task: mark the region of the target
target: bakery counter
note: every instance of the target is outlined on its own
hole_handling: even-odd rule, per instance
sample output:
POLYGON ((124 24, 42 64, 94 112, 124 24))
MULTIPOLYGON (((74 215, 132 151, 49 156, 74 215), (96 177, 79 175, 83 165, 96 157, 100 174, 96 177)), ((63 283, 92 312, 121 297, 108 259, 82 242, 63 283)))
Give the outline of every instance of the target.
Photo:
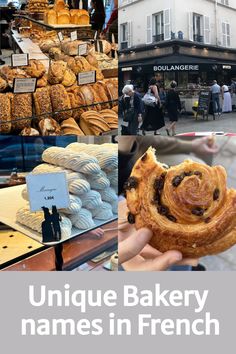
MULTIPOLYGON (((100 227, 104 230, 104 236, 101 238, 97 238, 95 231, 90 232, 86 232, 82 235, 75 238, 64 243, 64 246, 62 254, 64 263, 63 270, 72 270, 89 261, 103 252, 110 250, 115 250, 117 243, 117 220, 100 227)), ((2 271, 55 271, 55 255, 53 246, 45 249, 35 249, 33 254, 26 254, 24 259, 19 260, 8 266, 2 267, 2 271)), ((7 237, 13 232, 9 230, 9 232, 4 231, 7 237)), ((6 249, 1 248, 0 256, 6 249)), ((29 237, 25 236, 28 241, 33 242, 29 237)), ((37 248, 37 242, 35 246, 37 248)), ((95 264, 93 268, 96 268, 95 264)))
POLYGON ((49 60, 48 56, 43 53, 37 44, 33 42, 30 38, 25 38, 15 30, 12 30, 12 37, 16 45, 22 53, 28 53, 29 55, 29 59, 31 59, 40 60, 44 65, 47 70, 48 70, 49 66, 49 60))

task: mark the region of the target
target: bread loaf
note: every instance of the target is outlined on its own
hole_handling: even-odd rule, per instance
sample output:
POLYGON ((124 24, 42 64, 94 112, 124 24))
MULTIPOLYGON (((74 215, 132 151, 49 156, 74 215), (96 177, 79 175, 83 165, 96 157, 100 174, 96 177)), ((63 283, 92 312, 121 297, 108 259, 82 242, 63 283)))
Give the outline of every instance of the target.
POLYGON ((63 134, 61 135, 84 135, 83 131, 80 128, 74 119, 75 118, 70 118, 68 119, 63 121, 61 125, 62 132, 63 134))
POLYGON ((50 118, 44 118, 46 119, 42 119, 39 123, 39 127, 40 131, 43 136, 51 136, 60 135, 60 126, 54 119, 50 118))
MULTIPOLYGON (((71 108, 70 99, 68 94, 63 85, 59 84, 58 85, 54 85, 50 87, 50 94, 52 105, 53 111, 55 112, 63 110, 67 110, 71 108)), ((64 112, 56 113, 55 116, 56 120, 59 121, 70 118, 72 114, 72 112, 71 111, 68 111, 64 112)))
POLYGON ((8 94, 0 94, 0 133, 2 133, 9 134, 11 130, 11 106, 10 95, 8 94))
POLYGON ((57 15, 57 23, 60 24, 70 24, 70 14, 68 10, 62 10, 58 12, 57 15))
POLYGON ((31 119, 21 119, 24 118, 31 118, 32 116, 32 94, 26 93, 28 94, 14 94, 12 98, 12 120, 16 122, 12 122, 12 129, 18 131, 19 131, 27 127, 30 127, 31 119))
MULTIPOLYGON (((41 88, 37 89, 35 93, 33 94, 35 109, 37 117, 39 115, 40 115, 53 112, 52 111, 52 108, 50 96, 50 92, 48 87, 44 87, 46 88, 41 88)), ((46 117, 44 117, 43 116, 39 118, 42 119, 46 117)))

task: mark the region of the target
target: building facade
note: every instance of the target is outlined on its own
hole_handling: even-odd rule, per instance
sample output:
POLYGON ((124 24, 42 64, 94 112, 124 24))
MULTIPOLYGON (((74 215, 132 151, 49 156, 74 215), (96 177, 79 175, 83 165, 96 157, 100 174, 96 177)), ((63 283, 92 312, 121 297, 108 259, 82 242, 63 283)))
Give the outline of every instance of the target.
POLYGON ((168 87, 171 80, 176 80, 180 89, 187 95, 193 95, 196 88, 200 86, 209 86, 215 78, 221 83, 229 84, 231 78, 236 78, 236 0, 119 0, 119 34, 120 56, 119 60, 120 72, 119 71, 121 85, 127 81, 131 81, 145 90, 150 77, 155 75, 164 87, 168 87), (190 87, 192 91, 189 93, 190 87))

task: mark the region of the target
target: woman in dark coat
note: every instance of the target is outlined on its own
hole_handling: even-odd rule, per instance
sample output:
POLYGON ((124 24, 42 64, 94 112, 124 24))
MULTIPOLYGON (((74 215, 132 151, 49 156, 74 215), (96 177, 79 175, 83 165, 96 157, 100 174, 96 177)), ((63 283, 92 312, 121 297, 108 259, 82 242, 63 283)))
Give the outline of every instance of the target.
POLYGON ((134 89, 133 85, 125 85, 122 91, 123 95, 119 103, 119 114, 121 114, 124 122, 128 122, 128 128, 127 135, 137 135, 139 124, 142 123, 142 114, 143 110, 142 101, 140 95, 134 91, 134 89))
POLYGON ((157 131, 163 127, 165 126, 165 124, 163 112, 161 108, 161 103, 158 90, 157 82, 156 78, 152 78, 149 83, 149 92, 153 94, 156 98, 156 105, 152 107, 153 106, 145 106, 145 114, 144 121, 142 127, 143 135, 146 135, 145 131, 148 130, 154 130, 154 135, 158 135, 157 131))
POLYGON ((105 16, 106 18, 105 11, 103 0, 92 0, 91 3, 90 16, 90 20, 92 27, 93 30, 97 31, 102 32, 105 22, 105 16))
POLYGON ((166 129, 169 136, 170 135, 170 130, 173 137, 174 136, 176 135, 176 123, 178 120, 178 112, 181 111, 181 102, 179 96, 179 95, 176 91, 177 83, 174 81, 172 81, 171 84, 171 88, 168 93, 167 95, 166 102, 166 106, 170 122, 170 126, 166 129))

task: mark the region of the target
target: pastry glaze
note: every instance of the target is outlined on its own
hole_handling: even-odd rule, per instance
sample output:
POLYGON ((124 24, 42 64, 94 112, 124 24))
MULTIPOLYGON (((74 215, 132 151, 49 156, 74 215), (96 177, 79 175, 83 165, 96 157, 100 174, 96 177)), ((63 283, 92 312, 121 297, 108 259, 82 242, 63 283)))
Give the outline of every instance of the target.
POLYGON ((180 250, 184 257, 199 257, 219 253, 225 251, 236 243, 236 190, 226 188, 226 170, 220 166, 211 167, 188 160, 167 170, 163 165, 157 162, 154 148, 149 148, 147 152, 138 160, 132 170, 131 177, 126 185, 127 204, 131 214, 135 219, 135 225, 137 229, 144 227, 152 229, 153 235, 150 245, 162 252, 170 250, 180 250), (175 179, 185 173, 183 180, 175 179), (164 207, 160 213, 160 206, 164 207), (160 182, 161 177, 165 182, 160 182))

